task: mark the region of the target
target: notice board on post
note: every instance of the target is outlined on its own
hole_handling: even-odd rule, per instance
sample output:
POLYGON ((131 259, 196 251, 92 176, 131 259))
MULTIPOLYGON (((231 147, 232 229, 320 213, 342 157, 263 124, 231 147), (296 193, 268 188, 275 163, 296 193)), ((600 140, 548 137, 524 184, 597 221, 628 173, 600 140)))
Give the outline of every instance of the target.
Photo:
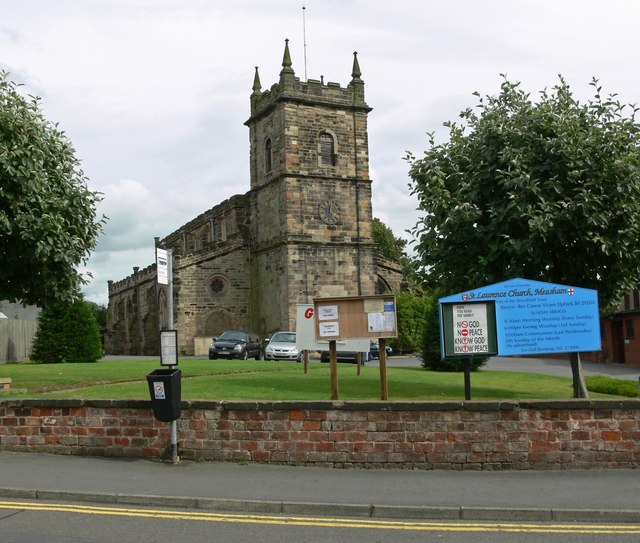
POLYGON ((479 288, 474 288, 439 299, 441 323, 441 346, 443 357, 458 356, 466 349, 469 354, 508 356, 596 351, 601 349, 598 297, 596 290, 517 278, 479 288), (486 343, 481 339, 483 335, 471 330, 475 328, 487 330, 486 343), (489 351, 483 353, 486 344, 489 351), (493 348, 493 341, 498 349, 493 348))
POLYGON ((397 337, 397 311, 395 295, 383 295, 339 297, 323 298, 314 298, 315 328, 316 340, 323 341, 354 339, 376 339, 397 337))

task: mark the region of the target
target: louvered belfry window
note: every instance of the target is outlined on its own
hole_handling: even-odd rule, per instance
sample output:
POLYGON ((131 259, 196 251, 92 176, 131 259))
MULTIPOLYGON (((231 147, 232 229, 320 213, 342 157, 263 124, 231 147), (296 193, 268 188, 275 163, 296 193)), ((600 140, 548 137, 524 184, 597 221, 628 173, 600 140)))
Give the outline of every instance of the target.
POLYGON ((335 156, 334 141, 333 136, 325 132, 320 134, 320 161, 322 165, 331 166, 335 166, 335 156))
POLYGON ((272 145, 271 140, 270 138, 266 140, 265 145, 265 168, 266 172, 270 172, 272 169, 272 145))

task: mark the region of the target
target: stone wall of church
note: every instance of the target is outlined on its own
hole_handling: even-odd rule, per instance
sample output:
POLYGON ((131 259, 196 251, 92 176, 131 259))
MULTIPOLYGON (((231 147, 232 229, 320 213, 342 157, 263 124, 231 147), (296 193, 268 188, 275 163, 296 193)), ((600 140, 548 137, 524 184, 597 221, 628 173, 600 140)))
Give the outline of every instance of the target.
POLYGON ((255 253, 283 243, 372 243, 371 181, 367 180, 320 179, 305 177, 288 177, 253 190, 250 208, 250 228, 252 239, 252 248, 255 253), (339 218, 335 224, 326 224, 319 217, 320 204, 328 199, 337 205, 339 218))
POLYGON ((346 87, 330 82, 326 84, 313 80, 302 82, 292 74, 287 75, 265 92, 252 96, 251 119, 246 123, 250 129, 251 187, 255 188, 283 175, 313 175, 331 177, 368 178, 368 148, 367 115, 370 109, 364 100, 363 92, 359 93, 353 82, 346 87), (319 159, 319 144, 318 135, 325 130, 334 136, 336 161, 332 166, 323 165, 319 159), (267 160, 265 143, 270 137, 273 160, 267 160), (270 171, 266 165, 272 166, 270 171))
POLYGON ((195 338, 211 338, 228 329, 251 329, 251 286, 250 259, 246 237, 247 201, 246 195, 236 195, 200 215, 159 242, 160 246, 174 248, 174 321, 178 334, 178 350, 181 355, 195 355, 195 338))
POLYGON ((388 291, 394 291, 392 292, 406 290, 407 286, 407 280, 403 273, 402 266, 379 255, 376 257, 376 272, 378 276, 379 285, 377 293, 382 294, 388 291))
MULTIPOLYGON (((173 322, 178 331, 179 354, 194 355, 194 337, 212 337, 229 328, 251 328, 251 293, 250 259, 245 236, 246 232, 247 199, 245 195, 238 195, 227 200, 200 215, 161 240, 156 240, 158 246, 172 249, 174 257, 174 313, 173 322)), ((156 264, 141 271, 134 267, 134 274, 120 281, 109 283, 109 303, 107 317, 106 354, 159 355, 159 330, 167 328, 167 286, 157 286, 156 264)))
POLYGON ((159 354, 159 322, 158 289, 156 281, 156 268, 155 264, 140 270, 135 267, 132 275, 118 282, 109 281, 109 304, 107 314, 105 341, 105 354, 122 355, 139 355, 143 354, 154 355, 159 354))
POLYGON ((243 238, 238 236, 227 241, 218 251, 205 251, 179 258, 174 266, 175 276, 174 292, 177 300, 176 315, 176 327, 179 331, 178 340, 180 354, 194 355, 194 337, 213 337, 228 329, 251 329, 251 310, 250 305, 251 293, 250 257, 243 238))
POLYGON ((359 247, 352 245, 310 244, 292 244, 280 246, 266 253, 254 256, 254 264, 257 269, 255 287, 261 294, 257 301, 257 314, 261 316, 259 332, 267 334, 277 330, 296 330, 296 303, 312 303, 314 297, 359 295, 358 287, 361 295, 371 295, 376 293, 377 281, 377 272, 374 264, 377 251, 374 245, 363 245, 359 247))

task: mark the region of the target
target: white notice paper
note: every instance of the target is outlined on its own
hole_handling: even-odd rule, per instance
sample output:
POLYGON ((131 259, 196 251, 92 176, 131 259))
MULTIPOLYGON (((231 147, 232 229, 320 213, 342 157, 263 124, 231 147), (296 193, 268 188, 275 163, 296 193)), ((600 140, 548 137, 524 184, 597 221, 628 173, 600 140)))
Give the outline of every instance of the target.
POLYGON ((368 332, 383 332, 383 318, 382 313, 370 313, 367 315, 368 321, 368 332))
POLYGON ((323 322, 319 323, 319 337, 335 337, 339 336, 339 324, 336 320, 335 322, 323 322))
POLYGON ((367 315, 368 321, 368 331, 376 333, 381 332, 395 332, 395 321, 393 313, 386 312, 384 313, 370 313, 367 315))
POLYGON ((338 319, 338 305, 318 305, 318 318, 320 321, 327 320, 334 320, 338 319))

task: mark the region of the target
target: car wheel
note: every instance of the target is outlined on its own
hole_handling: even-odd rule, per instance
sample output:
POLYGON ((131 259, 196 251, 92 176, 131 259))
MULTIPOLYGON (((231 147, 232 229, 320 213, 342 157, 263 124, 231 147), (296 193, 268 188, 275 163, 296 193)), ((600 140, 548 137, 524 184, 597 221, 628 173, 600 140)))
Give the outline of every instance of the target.
POLYGON ((255 357, 255 360, 260 360, 262 359, 262 355, 261 351, 258 351, 255 357))
POLYGON ((209 360, 216 360, 217 358, 217 356, 210 354, 209 355, 209 360))
POLYGON ((245 349, 241 356, 241 357, 243 360, 247 360, 248 358, 248 351, 245 349))

